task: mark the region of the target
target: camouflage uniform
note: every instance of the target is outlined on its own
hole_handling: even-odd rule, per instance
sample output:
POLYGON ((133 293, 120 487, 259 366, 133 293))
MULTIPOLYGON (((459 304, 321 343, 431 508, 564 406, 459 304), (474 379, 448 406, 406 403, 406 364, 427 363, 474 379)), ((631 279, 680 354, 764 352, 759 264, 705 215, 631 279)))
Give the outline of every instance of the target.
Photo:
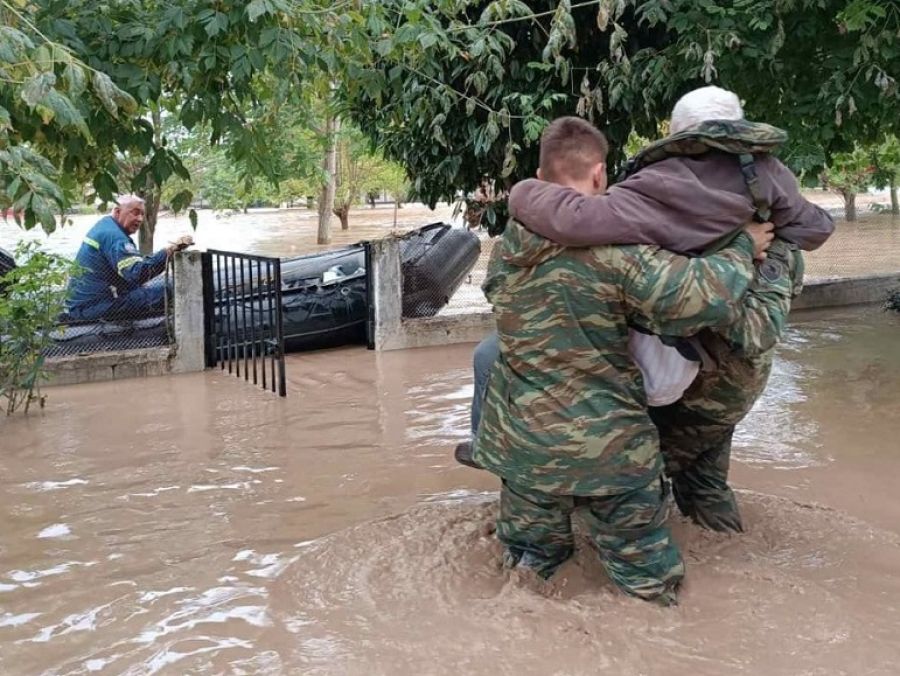
MULTIPOLYGON (((650 414, 659 431, 661 448, 677 505, 681 512, 700 525, 714 530, 743 532, 743 527, 735 496, 728 482, 732 438, 737 424, 747 415, 766 386, 771 370, 775 346, 783 334, 793 299, 801 292, 804 269, 802 256, 797 247, 783 240, 775 240, 760 268, 745 302, 741 318, 725 330, 701 332, 700 338, 713 362, 713 367, 702 370, 680 401, 668 406, 650 409, 650 414)), ((626 175, 656 161, 675 155, 703 154, 711 147, 738 155, 747 187, 750 192, 760 220, 770 219, 769 205, 759 190, 751 153, 768 152, 787 140, 784 132, 764 124, 741 121, 721 122, 711 121, 702 124, 699 131, 687 131, 663 139, 642 150, 625 168, 626 175)))
MULTIPOLYGON (((699 337, 714 365, 701 371, 681 400, 669 406, 649 409, 650 414, 659 431, 661 448, 677 505, 681 512, 700 525, 714 530, 743 532, 743 527, 735 496, 727 481, 730 462, 732 438, 737 424, 747 415, 766 386, 771 370, 775 346, 783 334, 793 299, 801 292, 804 269, 802 255, 796 246, 777 239, 768 252, 768 259, 762 264, 746 299, 741 318, 725 330, 705 330, 699 337)), ((747 188, 751 195, 759 220, 770 219, 770 206, 760 188, 752 154, 770 152, 784 143, 788 137, 783 131, 765 124, 739 121, 707 121, 695 128, 662 139, 645 148, 628 163, 623 175, 627 176, 654 162, 676 155, 700 155, 713 148, 738 156, 747 188)), ((794 223, 790 233, 798 238, 805 223, 794 223)), ((816 247, 828 236, 816 240, 816 247)))
POLYGON ((503 479, 498 535, 506 546, 509 562, 522 562, 548 578, 571 553, 572 545, 570 514, 579 507, 610 576, 627 594, 671 603, 684 570, 680 555, 665 525, 665 493, 661 486, 662 461, 655 428, 648 415, 640 371, 627 352, 628 323, 633 321, 658 334, 691 335, 707 326, 728 326, 740 313, 740 300, 753 278, 752 241, 740 234, 728 248, 710 257, 689 259, 647 245, 567 249, 542 238, 511 221, 494 252, 483 289, 495 309, 501 352, 493 368, 474 450, 474 460, 503 479))
POLYGON ((764 390, 770 374, 775 346, 783 334, 793 299, 801 292, 804 267, 801 254, 796 247, 777 239, 770 248, 767 260, 761 265, 742 306, 741 318, 725 329, 702 331, 699 338, 715 366, 701 372, 679 401, 669 406, 649 409, 650 416, 657 426, 667 474, 672 480, 675 499, 680 511, 702 526, 719 531, 731 530, 741 532, 743 528, 735 496, 727 481, 730 461, 731 444, 736 425, 745 417, 764 390))

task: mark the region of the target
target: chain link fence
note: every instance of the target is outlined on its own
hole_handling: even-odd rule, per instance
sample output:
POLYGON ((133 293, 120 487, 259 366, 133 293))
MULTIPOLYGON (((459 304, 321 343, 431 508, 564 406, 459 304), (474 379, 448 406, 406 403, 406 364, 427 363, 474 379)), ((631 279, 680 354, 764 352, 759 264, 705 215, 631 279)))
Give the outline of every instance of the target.
MULTIPOLYGON (((402 318, 409 319, 431 317, 446 311, 449 301, 471 294, 472 283, 468 281, 472 276, 472 269, 481 263, 481 246, 483 241, 477 234, 466 229, 442 223, 436 223, 404 235, 400 242, 400 250, 402 285, 402 318)), ((480 281, 476 287, 480 295, 480 281)))
POLYGON ((479 240, 479 255, 472 266, 465 275, 456 291, 447 304, 440 312, 441 316, 450 315, 460 315, 474 313, 491 313, 491 307, 485 298, 481 287, 486 277, 488 265, 493 248, 500 238, 490 237, 485 229, 471 231, 479 240))
POLYGON ((900 273, 900 215, 892 215, 884 203, 873 200, 860 209, 856 221, 849 222, 844 219, 844 211, 842 207, 825 204, 827 209, 835 219, 835 232, 820 249, 805 254, 807 282, 826 279, 849 278, 900 273))
POLYGON ((45 351, 46 357, 60 357, 114 351, 154 348, 174 344, 173 313, 174 268, 170 260, 161 274, 127 295, 119 293, 113 285, 109 286, 113 302, 109 309, 88 319, 64 313, 58 318, 57 327, 51 334, 52 343, 45 351))
MULTIPOLYGON (((74 316, 65 311, 58 316, 51 332, 49 345, 43 350, 44 357, 62 357, 100 352, 160 347, 174 342, 172 327, 172 293, 174 278, 171 264, 164 264, 164 269, 157 277, 140 286, 132 302, 117 302, 120 295, 116 285, 122 286, 121 280, 102 280, 103 288, 109 291, 98 299, 96 313, 87 312, 88 316, 74 316)), ((17 262, 12 252, 0 250, 0 277, 16 268, 17 262)), ((67 294, 71 286, 63 283, 44 290, 55 294, 67 294)), ((36 310, 41 307, 42 289, 34 288, 36 310)), ((72 274, 95 274, 87 269, 72 274)), ((6 291, 0 278, 0 293, 6 291)))

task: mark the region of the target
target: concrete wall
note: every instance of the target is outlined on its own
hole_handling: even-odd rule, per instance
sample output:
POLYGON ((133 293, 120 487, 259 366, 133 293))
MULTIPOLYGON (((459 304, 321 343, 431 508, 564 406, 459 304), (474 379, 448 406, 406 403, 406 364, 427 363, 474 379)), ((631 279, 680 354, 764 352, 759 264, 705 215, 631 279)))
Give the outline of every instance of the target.
POLYGON ((174 317, 175 353, 172 363, 172 371, 178 373, 201 371, 205 369, 205 349, 202 256, 200 252, 192 251, 179 253, 175 255, 174 296, 174 317))
POLYGON ((111 351, 47 359, 49 385, 67 385, 118 379, 200 371, 205 368, 203 295, 200 252, 182 252, 175 255, 174 266, 173 312, 175 345, 142 349, 111 351))
POLYGON ((891 290, 900 288, 900 273, 888 275, 876 275, 857 278, 829 279, 815 280, 806 284, 802 294, 795 301, 793 305, 794 310, 836 307, 859 304, 879 303, 885 300, 891 290))
POLYGON ((174 346, 104 352, 54 358, 47 361, 49 376, 48 385, 68 385, 128 378, 164 375, 172 372, 172 365, 174 354, 174 346))
POLYGON ((374 290, 372 295, 374 324, 374 349, 382 351, 458 343, 476 342, 494 328, 493 314, 487 312, 416 319, 403 319, 402 314, 402 279, 399 240, 394 236, 371 242, 371 280, 374 290))

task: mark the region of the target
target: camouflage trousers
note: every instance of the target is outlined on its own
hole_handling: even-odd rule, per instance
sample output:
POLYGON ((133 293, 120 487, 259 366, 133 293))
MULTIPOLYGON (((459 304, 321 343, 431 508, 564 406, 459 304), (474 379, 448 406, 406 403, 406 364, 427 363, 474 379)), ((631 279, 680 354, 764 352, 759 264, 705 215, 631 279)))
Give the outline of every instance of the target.
POLYGON ((778 239, 770 246, 768 258, 761 266, 744 301, 742 318, 718 336, 707 329, 698 336, 717 367, 711 371, 701 371, 680 400, 669 406, 647 409, 657 428, 667 475, 671 478, 675 500, 681 512, 702 526, 719 531, 742 531, 743 527, 734 493, 728 484, 732 439, 736 426, 749 412, 765 388, 771 371, 774 348, 784 333, 792 301, 801 291, 804 271, 803 259, 796 247, 778 239))
POLYGON ((661 450, 666 464, 666 472, 672 482, 674 497, 680 511, 700 525, 718 531, 743 531, 743 526, 733 491, 728 484, 732 439, 736 426, 747 414, 764 389, 771 370, 773 351, 750 357, 724 351, 717 356, 718 367, 716 371, 700 374, 681 400, 668 406, 649 409, 650 416, 658 430, 661 450))
POLYGON ((665 523, 668 511, 668 485, 661 479, 629 492, 610 496, 559 496, 503 481, 497 529, 497 536, 506 548, 505 561, 507 566, 522 565, 532 569, 546 580, 575 552, 571 517, 577 511, 587 527, 591 540, 610 579, 627 594, 666 605, 675 604, 677 588, 684 575, 684 565, 679 551, 665 523))

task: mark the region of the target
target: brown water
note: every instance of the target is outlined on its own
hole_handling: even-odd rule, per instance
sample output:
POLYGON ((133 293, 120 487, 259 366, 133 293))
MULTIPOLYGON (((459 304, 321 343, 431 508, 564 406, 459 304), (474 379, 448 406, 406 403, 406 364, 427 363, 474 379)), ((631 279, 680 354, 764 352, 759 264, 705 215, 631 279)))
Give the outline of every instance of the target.
MULTIPOLYGON (((168 214, 160 216, 155 234, 155 248, 161 248, 181 235, 192 234, 199 249, 216 249, 286 257, 352 244, 364 240, 384 237, 394 231, 403 232, 437 221, 454 222, 453 206, 443 204, 432 210, 421 204, 413 203, 395 211, 393 206, 379 205, 374 209, 364 207, 351 210, 349 230, 343 231, 337 218, 332 219, 332 244, 324 246, 317 245, 317 212, 303 208, 281 209, 253 209, 246 213, 228 213, 198 210, 198 228, 193 231, 186 215, 173 216, 168 214)), ((71 223, 62 225, 49 237, 39 230, 24 232, 11 220, 0 219, 0 246, 12 251, 20 239, 41 241, 46 250, 74 258, 86 232, 96 223, 100 214, 69 216, 71 223)))
POLYGON ((0 421, 0 674, 298 673, 307 674, 897 674, 900 656, 900 501, 897 496, 900 373, 899 318, 867 309, 808 316, 790 331, 768 392, 738 434, 733 472, 749 531, 740 538, 709 534, 672 517, 689 566, 681 606, 664 611, 623 597, 612 589, 586 546, 546 588, 502 573, 492 529, 496 479, 453 464, 449 451, 467 432, 471 345, 378 354, 355 348, 289 358, 289 397, 283 401, 220 372, 52 389, 46 413, 0 421))

